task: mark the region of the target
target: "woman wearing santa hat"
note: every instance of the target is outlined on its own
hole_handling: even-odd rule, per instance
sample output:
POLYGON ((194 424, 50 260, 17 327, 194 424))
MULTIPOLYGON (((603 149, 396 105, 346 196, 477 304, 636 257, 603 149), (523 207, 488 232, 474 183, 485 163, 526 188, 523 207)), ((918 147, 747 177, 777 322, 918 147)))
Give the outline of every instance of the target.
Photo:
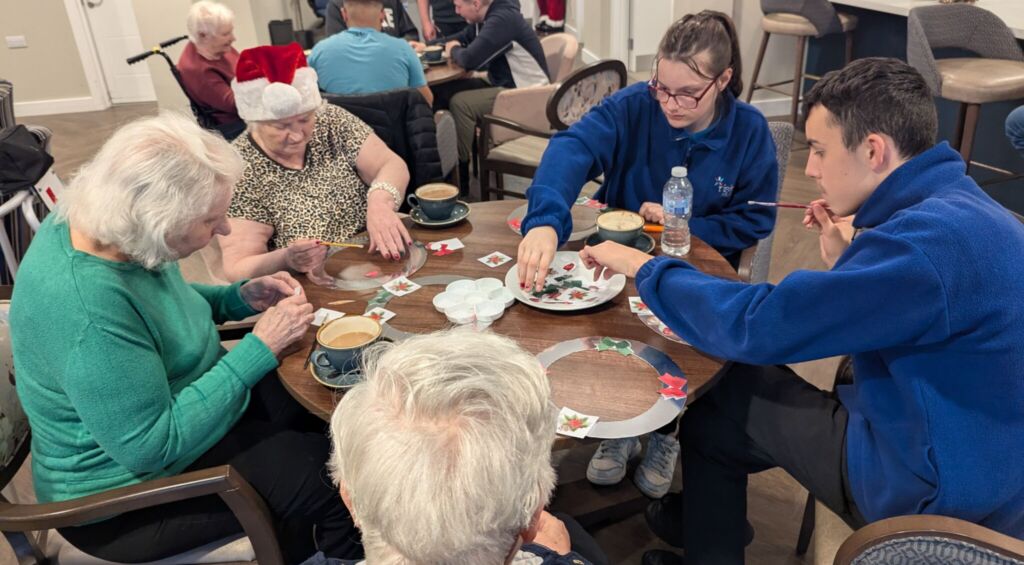
POLYGON ((241 52, 232 84, 239 116, 248 123, 248 132, 232 143, 247 164, 237 185, 229 211, 231 234, 220 239, 225 273, 232 281, 285 270, 306 274, 315 282, 331 282, 323 271, 327 248, 317 241, 342 241, 365 229, 370 237, 370 251, 378 251, 385 257, 398 259, 412 239, 396 213, 410 178, 406 163, 383 143, 366 124, 340 107, 322 102, 314 69, 308 67, 301 47, 295 43, 285 46, 261 46, 241 52))

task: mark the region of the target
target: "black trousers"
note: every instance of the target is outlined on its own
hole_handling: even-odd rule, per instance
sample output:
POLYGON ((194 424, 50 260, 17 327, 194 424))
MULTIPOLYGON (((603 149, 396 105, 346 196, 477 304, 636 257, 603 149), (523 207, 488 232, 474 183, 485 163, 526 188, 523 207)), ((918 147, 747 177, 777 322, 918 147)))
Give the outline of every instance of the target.
POLYGON ((812 386, 785 366, 755 366, 736 363, 723 368, 725 373, 717 384, 690 407, 681 420, 680 439, 682 446, 683 490, 682 494, 685 555, 687 565, 743 563, 748 475, 775 467, 782 467, 813 495, 855 528, 866 524, 852 500, 846 471, 845 450, 847 411, 833 395, 812 386))
MULTIPOLYGON (((260 494, 271 511, 285 558, 290 563, 300 563, 320 549, 329 557, 360 558, 363 552, 359 535, 325 469, 330 448, 326 424, 308 413, 285 391, 276 374, 270 373, 252 390, 250 404, 239 422, 219 441, 187 469, 197 470, 230 463, 260 494)), ((132 563, 162 559, 241 532, 241 526, 218 496, 208 496, 126 513, 104 521, 88 525, 61 529, 62 535, 82 551, 109 561, 132 563)))
POLYGON ((469 25, 465 20, 458 22, 446 22, 434 21, 435 27, 439 30, 442 37, 448 37, 456 34, 460 32, 469 25))

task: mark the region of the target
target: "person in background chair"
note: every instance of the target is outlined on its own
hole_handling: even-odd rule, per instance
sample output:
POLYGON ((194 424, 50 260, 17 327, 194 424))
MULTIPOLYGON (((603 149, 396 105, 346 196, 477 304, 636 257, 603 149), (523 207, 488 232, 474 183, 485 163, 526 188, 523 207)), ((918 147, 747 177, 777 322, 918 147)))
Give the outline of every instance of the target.
POLYGON ((433 104, 433 96, 426 82, 422 66, 414 50, 407 42, 380 32, 383 10, 382 0, 343 0, 342 17, 348 25, 346 30, 328 37, 316 44, 309 58, 309 64, 317 73, 320 89, 328 93, 352 95, 373 93, 406 88, 417 88, 429 105, 433 104))
POLYGON ((451 36, 461 32, 468 24, 462 17, 457 14, 454 5, 454 0, 417 0, 418 9, 423 30, 423 41, 431 41, 438 37, 451 36))
MULTIPOLYGON (((357 557, 363 553, 353 524, 334 488, 318 478, 328 457, 329 444, 322 425, 289 396, 273 372, 286 350, 307 333, 313 312, 299 283, 284 271, 222 287, 185 283, 177 262, 230 230, 226 213, 244 163, 225 140, 177 114, 161 114, 122 126, 75 176, 57 207, 37 232, 19 271, 9 314, 19 396, 32 428, 32 472, 39 502, 58 502, 181 473, 229 464, 262 496, 275 523, 286 560, 297 563, 318 547, 337 558, 357 557), (252 331, 229 352, 222 347, 215 324, 244 318, 262 312, 252 331)), ((125 563, 157 561, 243 532, 239 522, 219 496, 208 496, 143 509, 59 531, 73 546, 104 560, 125 563)))
POLYGON ((434 110, 450 109, 456 124, 460 167, 460 178, 467 183, 469 178, 468 166, 478 120, 493 109, 495 99, 503 89, 547 85, 549 81, 545 55, 537 35, 523 17, 517 0, 454 0, 456 12, 470 24, 456 35, 435 38, 431 44, 444 44, 446 56, 457 66, 470 71, 487 70, 487 79, 470 78, 448 82, 433 88, 436 99, 434 110))
MULTIPOLYGON (((384 11, 384 18, 382 22, 382 32, 395 37, 402 38, 412 43, 418 43, 420 38, 419 31, 406 11, 402 0, 382 0, 384 11)), ((329 0, 325 12, 325 32, 328 37, 343 31, 349 27, 340 14, 345 0, 329 0)))
POLYGON ((198 103, 212 110, 212 118, 218 125, 217 129, 230 141, 244 130, 244 124, 238 115, 231 86, 239 54, 232 45, 236 38, 233 33, 234 13, 222 4, 206 0, 200 0, 191 6, 186 21, 189 39, 181 54, 177 66, 188 95, 198 103))
POLYGON ((567 516, 560 520, 544 511, 556 481, 550 458, 557 417, 546 373, 535 357, 506 337, 460 328, 413 337, 396 345, 382 344, 367 352, 364 372, 367 378, 347 392, 336 407, 330 425, 333 447, 330 471, 362 534, 367 565, 457 564, 496 565, 515 563, 580 565, 607 563, 603 552, 583 529, 567 516))

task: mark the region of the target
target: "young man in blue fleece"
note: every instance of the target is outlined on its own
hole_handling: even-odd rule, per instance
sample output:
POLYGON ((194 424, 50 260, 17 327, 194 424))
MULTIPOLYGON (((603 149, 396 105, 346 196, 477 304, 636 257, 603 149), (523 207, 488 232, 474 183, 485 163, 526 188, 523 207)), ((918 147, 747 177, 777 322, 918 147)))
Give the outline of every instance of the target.
MULTIPOLYGON (((743 562, 747 475, 779 465, 853 526, 897 515, 938 514, 971 521, 1015 537, 1024 537, 1024 375, 1024 227, 966 176, 963 160, 945 143, 934 145, 937 123, 932 96, 920 74, 896 59, 860 59, 819 81, 805 99, 806 131, 811 150, 805 173, 815 179, 824 199, 814 203, 807 224, 819 229, 822 255, 832 270, 824 272, 795 271, 778 284, 749 285, 705 276, 683 260, 650 257, 608 242, 580 252, 595 268, 634 275, 641 297, 669 327, 700 350, 736 361, 715 387, 694 403, 682 420, 684 490, 679 504, 650 507, 647 515, 654 530, 686 550, 686 564, 743 562), (784 366, 771 365, 842 355, 853 354, 854 384, 839 388, 838 400, 808 384, 784 366), (854 214, 855 237, 850 240, 840 218, 854 214)), ((645 563, 683 563, 679 557, 665 552, 645 556, 645 563)))

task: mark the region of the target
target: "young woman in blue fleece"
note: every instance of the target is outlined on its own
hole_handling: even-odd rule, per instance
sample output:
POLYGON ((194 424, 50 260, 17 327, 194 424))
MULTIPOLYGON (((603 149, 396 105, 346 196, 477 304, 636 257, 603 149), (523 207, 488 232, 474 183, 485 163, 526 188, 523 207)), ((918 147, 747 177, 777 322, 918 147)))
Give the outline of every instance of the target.
MULTIPOLYGON (((694 190, 692 233, 737 264, 740 252, 770 234, 775 222, 775 209, 747 205, 747 200, 775 201, 778 182, 775 148, 765 118, 757 109, 735 99, 742 91, 742 67, 735 28, 728 16, 716 11, 704 11, 675 21, 662 39, 651 81, 634 84, 609 97, 567 130, 552 137, 528 194, 530 208, 522 223, 523 240, 518 251, 519 279, 541 287, 556 248, 565 242, 571 232, 571 207, 587 181, 603 174, 606 180, 595 197, 613 207, 640 212, 648 221, 663 222, 661 192, 673 166, 686 165, 694 190)), ((671 483, 679 450, 674 423, 654 433, 633 479, 641 490, 654 499, 665 495, 671 483)), ((603 441, 588 468, 588 480, 599 485, 617 484, 626 475, 627 461, 642 451, 638 438, 603 441)))
MULTIPOLYGON (((916 70, 895 59, 861 59, 819 81, 805 99, 806 131, 811 148, 806 173, 816 181, 824 199, 814 203, 806 223, 820 231, 821 252, 831 271, 792 273, 777 285, 731 282, 704 275, 683 260, 652 257, 608 242, 580 252, 595 268, 634 275, 642 299, 669 327, 702 351, 736 361, 716 386, 692 405, 682 421, 684 491, 679 499, 656 501, 646 514, 654 530, 685 550, 687 565, 743 561, 747 474, 779 465, 853 526, 897 515, 936 514, 961 518, 1016 537, 1024 537, 1024 467, 1020 463, 1024 434, 1024 227, 965 174, 965 164, 948 144, 933 145, 938 124, 931 92, 916 70), (812 387, 786 367, 745 365, 798 362, 852 353, 855 383, 840 388, 838 398, 812 387), (856 237, 849 239, 841 218, 852 214, 856 237)), ((665 552, 645 557, 644 563, 682 563, 681 559, 665 552)))

